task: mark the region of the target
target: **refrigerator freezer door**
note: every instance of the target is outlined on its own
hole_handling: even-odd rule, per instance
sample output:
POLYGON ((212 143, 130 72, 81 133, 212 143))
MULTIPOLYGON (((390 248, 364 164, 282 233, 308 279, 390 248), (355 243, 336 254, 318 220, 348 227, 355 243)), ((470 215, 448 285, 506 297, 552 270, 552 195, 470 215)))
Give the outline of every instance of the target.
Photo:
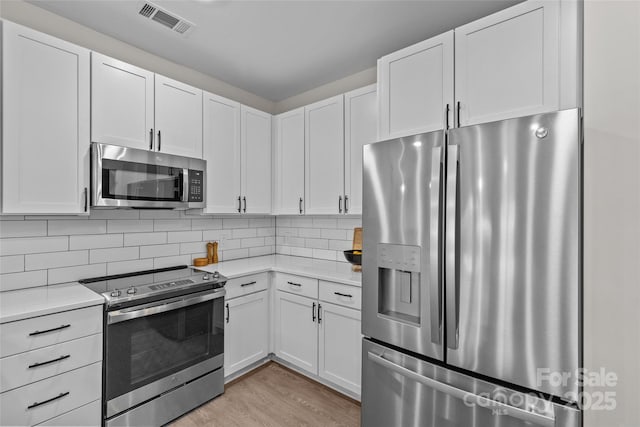
POLYGON ((578 393, 577 375, 580 358, 580 240, 581 202, 579 110, 568 110, 451 130, 447 172, 449 183, 458 181, 447 188, 446 251, 447 363, 500 380, 574 401, 578 393), (557 381, 561 372, 567 380, 557 381))
POLYGON ((440 270, 440 206, 442 175, 441 159, 444 147, 444 132, 434 132, 366 145, 363 156, 363 316, 362 327, 364 335, 437 359, 443 359, 443 342, 440 270))
POLYGON ((574 427, 581 426, 581 412, 573 408, 553 403, 533 395, 525 394, 470 377, 429 363, 364 339, 363 347, 362 427, 391 426, 414 427, 574 427))

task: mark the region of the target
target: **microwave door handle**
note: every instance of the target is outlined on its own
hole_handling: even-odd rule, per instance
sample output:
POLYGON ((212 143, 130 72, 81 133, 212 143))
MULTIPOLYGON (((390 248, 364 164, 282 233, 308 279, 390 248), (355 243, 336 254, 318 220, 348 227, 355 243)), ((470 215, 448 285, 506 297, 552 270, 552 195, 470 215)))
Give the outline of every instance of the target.
POLYGON ((187 169, 183 169, 181 176, 182 176, 182 188, 181 201, 184 202, 188 202, 189 198, 189 170, 187 169))
POLYGON ((186 299, 178 300, 173 302, 156 304, 156 305, 151 304, 134 310, 128 311, 126 309, 109 312, 107 322, 109 325, 133 319, 152 315, 193 305, 219 298, 224 297, 225 293, 223 292, 217 292, 206 292, 205 294, 186 299))

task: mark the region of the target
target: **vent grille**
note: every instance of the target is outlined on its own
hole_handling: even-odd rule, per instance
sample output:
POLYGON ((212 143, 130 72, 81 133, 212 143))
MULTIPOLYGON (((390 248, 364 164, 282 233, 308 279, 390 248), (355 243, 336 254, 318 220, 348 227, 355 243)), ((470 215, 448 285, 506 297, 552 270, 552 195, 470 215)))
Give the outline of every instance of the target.
POLYGON ((179 16, 162 9, 153 3, 147 2, 141 2, 139 5, 138 13, 144 17, 161 24, 166 27, 182 35, 188 34, 196 25, 179 16))

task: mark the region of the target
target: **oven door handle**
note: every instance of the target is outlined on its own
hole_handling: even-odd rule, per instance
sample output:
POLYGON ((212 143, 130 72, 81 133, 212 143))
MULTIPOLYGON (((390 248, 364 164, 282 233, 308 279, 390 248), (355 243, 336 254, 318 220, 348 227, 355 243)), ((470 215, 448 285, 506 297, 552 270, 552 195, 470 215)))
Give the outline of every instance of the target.
POLYGON ((139 309, 131 310, 119 310, 107 313, 107 324, 114 324, 133 319, 147 316, 189 306, 219 298, 224 297, 225 293, 223 292, 206 292, 208 293, 194 297, 177 301, 144 307, 139 309))

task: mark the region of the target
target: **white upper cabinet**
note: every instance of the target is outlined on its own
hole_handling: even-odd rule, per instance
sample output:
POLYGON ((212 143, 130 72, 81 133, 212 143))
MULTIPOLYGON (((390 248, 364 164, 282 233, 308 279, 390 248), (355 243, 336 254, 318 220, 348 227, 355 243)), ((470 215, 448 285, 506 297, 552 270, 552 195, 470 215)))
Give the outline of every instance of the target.
POLYGON ((305 113, 303 107, 274 117, 275 137, 275 163, 274 214, 304 214, 304 204, 305 160, 304 156, 305 138, 305 113))
MULTIPOLYGON (((378 134, 379 140, 383 140, 393 138, 441 129, 445 127, 445 112, 447 104, 452 108, 454 91, 453 75, 454 45, 453 30, 443 34, 400 50, 379 59, 378 66, 379 127, 378 134)), ((454 118, 450 112, 449 119, 454 118)))
POLYGON ((243 213, 262 214, 271 214, 271 162, 272 158, 271 143, 271 128, 272 116, 267 113, 242 105, 241 110, 241 170, 242 176, 241 181, 242 209, 243 213))
POLYGON ((377 141, 377 107, 376 84, 349 92, 344 95, 345 121, 344 153, 345 159, 345 214, 362 214, 362 163, 363 145, 377 141))
POLYGON ((89 125, 90 91, 90 55, 88 50, 47 35, 5 21, 0 23, 2 29, 2 212, 9 214, 79 214, 87 211, 87 202, 90 130, 89 125))
POLYGON ((92 76, 91 91, 91 140, 95 142, 119 145, 142 149, 153 149, 154 107, 154 73, 112 58, 93 52, 91 52, 91 72, 92 76))
POLYGON ((167 153, 183 156, 201 158, 202 154, 203 128, 202 123, 203 94, 202 90, 157 74, 155 78, 155 110, 156 150, 167 153))
POLYGON ((203 124, 203 94, 202 90, 126 63, 94 52, 92 56, 91 81, 92 107, 91 115, 92 141, 155 151, 184 156, 202 158, 203 124))
POLYGON ((306 214, 338 214, 344 212, 344 114, 343 95, 339 95, 305 107, 305 193, 306 197, 305 210, 306 214))
POLYGON ((203 122, 204 139, 203 144, 203 157, 207 162, 206 180, 207 178, 206 213, 239 213, 241 187, 240 182, 240 113, 241 107, 239 103, 210 93, 205 92, 203 100, 204 117, 203 122))
POLYGON ((559 1, 528 1, 455 29, 455 51, 456 69, 455 73, 456 99, 459 103, 459 122, 461 126, 551 111, 559 109, 559 86, 560 82, 559 51, 559 1))

